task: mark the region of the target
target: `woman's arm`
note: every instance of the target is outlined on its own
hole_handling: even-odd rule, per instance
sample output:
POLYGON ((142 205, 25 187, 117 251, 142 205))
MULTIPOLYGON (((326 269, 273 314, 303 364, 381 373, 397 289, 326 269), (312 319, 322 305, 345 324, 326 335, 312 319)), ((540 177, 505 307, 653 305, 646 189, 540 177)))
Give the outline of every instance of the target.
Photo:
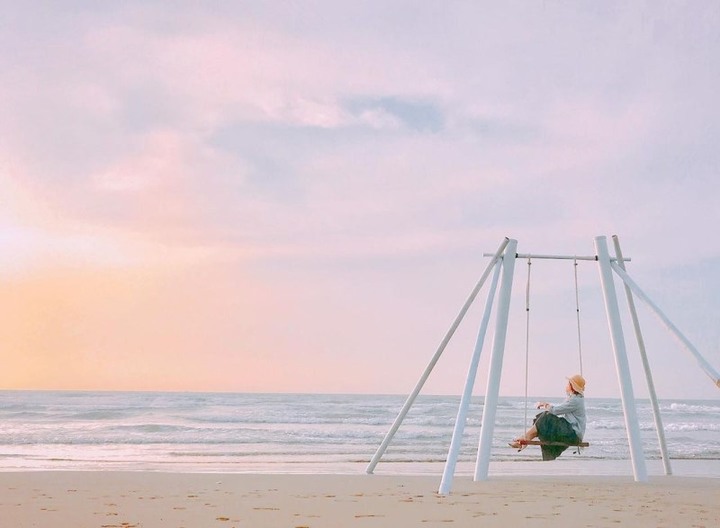
POLYGON ((572 397, 562 403, 557 405, 549 405, 546 409, 553 414, 557 415, 561 415, 575 412, 579 410, 582 404, 578 397, 572 397))

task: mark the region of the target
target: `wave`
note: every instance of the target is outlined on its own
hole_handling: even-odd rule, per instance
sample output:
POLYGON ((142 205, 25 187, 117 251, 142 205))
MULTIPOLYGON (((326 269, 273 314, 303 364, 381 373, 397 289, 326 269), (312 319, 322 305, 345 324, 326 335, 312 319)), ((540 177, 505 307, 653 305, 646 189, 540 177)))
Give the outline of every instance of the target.
POLYGON ((64 419, 69 420, 94 421, 104 421, 124 419, 138 415, 138 412, 132 412, 124 409, 122 410, 91 410, 65 415, 64 419))
MULTIPOLYGON (((275 424, 281 423, 291 425, 341 425, 390 426, 395 416, 352 416, 292 415, 288 414, 283 416, 197 416, 183 417, 184 420, 190 423, 209 424, 245 424, 252 425, 275 424)), ((435 427, 452 426, 455 421, 455 416, 430 414, 423 415, 408 415, 403 423, 408 425, 431 426, 435 427)))
POLYGON ((672 423, 664 426, 666 431, 678 432, 703 431, 720 431, 720 423, 672 423))
POLYGON ((720 405, 710 405, 702 404, 702 405, 683 403, 673 403, 667 406, 662 406, 660 410, 668 410, 680 413, 705 414, 716 415, 720 416, 720 405))

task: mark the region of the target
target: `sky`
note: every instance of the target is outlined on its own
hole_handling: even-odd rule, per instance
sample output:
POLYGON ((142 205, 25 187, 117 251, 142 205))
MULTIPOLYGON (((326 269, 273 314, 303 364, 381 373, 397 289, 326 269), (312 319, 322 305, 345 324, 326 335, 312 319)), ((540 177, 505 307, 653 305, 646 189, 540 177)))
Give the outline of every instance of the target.
MULTIPOLYGON (((0 389, 231 391, 409 394, 489 260, 505 236, 517 240, 520 253, 594 255, 594 237, 619 235, 632 277, 716 369, 720 369, 720 98, 720 5, 713 1, 361 2, 26 1, 2 0, 0 83, 0 389)), ((572 261, 536 261, 532 261, 528 391, 533 395, 562 397, 566 377, 580 370, 572 261)), ((595 262, 578 263, 582 358, 588 396, 619 397, 619 389, 595 262)), ((643 305, 637 306, 659 398, 719 398, 720 392, 643 305)), ((461 394, 487 292, 484 288, 423 389, 430 394, 461 394)), ((517 260, 500 394, 524 394, 526 262, 517 260)), ((624 328, 636 396, 648 395, 625 305, 624 328)), ((481 359, 475 392, 484 395, 491 333, 481 359)))

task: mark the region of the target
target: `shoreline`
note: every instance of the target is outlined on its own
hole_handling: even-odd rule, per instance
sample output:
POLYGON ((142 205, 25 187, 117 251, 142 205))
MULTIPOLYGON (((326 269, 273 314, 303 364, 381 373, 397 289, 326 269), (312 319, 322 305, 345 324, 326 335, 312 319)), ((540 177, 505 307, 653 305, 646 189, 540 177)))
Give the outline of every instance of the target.
MULTIPOLYGON (((208 462, 192 464, 133 462, 107 464, 92 462, 85 465, 74 460, 63 462, 59 461, 57 466, 49 467, 44 463, 36 465, 6 465, 0 468, 0 473, 44 472, 127 472, 209 474, 266 475, 336 475, 355 476, 364 475, 368 462, 329 462, 321 465, 315 461, 282 462, 274 463, 264 462, 239 464, 226 462, 214 464, 208 462)), ((618 459, 612 460, 575 457, 562 457, 552 462, 544 462, 539 458, 532 460, 494 460, 490 462, 489 477, 570 477, 583 475, 621 478, 634 476, 631 460, 618 459)), ((444 469, 444 462, 403 462, 381 460, 375 470, 375 475, 441 477, 444 469)), ((720 459, 671 459, 673 476, 720 479, 720 459)), ((664 467, 661 459, 645 460, 649 477, 664 476, 664 467)), ((457 465, 455 474, 456 478, 474 475, 474 461, 460 460, 457 465)))
POLYGON ((279 527, 327 528, 341 526, 359 527, 464 526, 479 522, 486 526, 506 527, 510 522, 525 526, 618 526, 684 526, 707 527, 720 525, 720 481, 712 478, 651 476, 648 483, 635 483, 631 477, 611 476, 490 476, 488 481, 474 482, 468 477, 456 477, 452 493, 447 496, 437 495, 439 477, 403 475, 341 475, 181 473, 102 471, 24 471, 0 473, 0 517, 4 525, 23 528, 33 526, 118 528, 279 527))

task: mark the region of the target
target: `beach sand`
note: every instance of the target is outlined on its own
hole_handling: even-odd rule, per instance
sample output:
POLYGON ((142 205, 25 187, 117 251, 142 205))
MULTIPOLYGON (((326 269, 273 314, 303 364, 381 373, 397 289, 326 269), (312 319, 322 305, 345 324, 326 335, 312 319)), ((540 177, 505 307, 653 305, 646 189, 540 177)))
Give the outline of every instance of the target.
POLYGON ((474 482, 465 476, 456 478, 452 494, 443 497, 436 494, 440 476, 211 474, 132 472, 0 472, 0 528, 46 527, 61 528, 163 528, 254 527, 291 528, 481 526, 508 528, 512 526, 594 527, 599 526, 666 527, 720 527, 720 479, 681 477, 651 477, 649 483, 635 483, 630 477, 495 477, 483 482, 474 482))

